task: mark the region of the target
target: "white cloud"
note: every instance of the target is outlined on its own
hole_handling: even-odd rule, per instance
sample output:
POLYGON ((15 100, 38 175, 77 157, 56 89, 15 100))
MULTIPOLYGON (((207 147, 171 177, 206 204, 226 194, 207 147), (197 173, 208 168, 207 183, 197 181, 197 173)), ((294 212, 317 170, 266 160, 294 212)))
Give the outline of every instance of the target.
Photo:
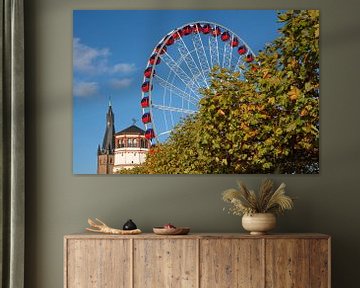
POLYGON ((113 69, 113 73, 119 73, 128 74, 133 72, 137 69, 136 68, 135 64, 123 63, 119 63, 115 65, 114 65, 113 69))
POLYGON ((110 65, 109 62, 111 54, 109 48, 94 48, 87 45, 81 42, 80 38, 73 38, 73 65, 75 71, 80 72, 87 74, 99 74, 104 73, 113 74, 117 73, 122 74, 129 74, 136 71, 136 65, 132 63, 119 63, 114 65, 110 65))
POLYGON ((133 80, 134 79, 128 78, 123 78, 121 79, 112 79, 110 82, 111 87, 117 89, 122 89, 128 87, 132 84, 133 80))
POLYGON ((80 97, 84 97, 93 95, 97 93, 99 88, 98 83, 94 82, 79 82, 74 84, 73 92, 74 96, 80 97))
POLYGON ((105 48, 99 49, 93 48, 81 43, 79 38, 74 38, 73 43, 73 53, 74 69, 83 72, 88 73, 103 72, 107 70, 107 65, 108 57, 110 54, 109 49, 105 48))

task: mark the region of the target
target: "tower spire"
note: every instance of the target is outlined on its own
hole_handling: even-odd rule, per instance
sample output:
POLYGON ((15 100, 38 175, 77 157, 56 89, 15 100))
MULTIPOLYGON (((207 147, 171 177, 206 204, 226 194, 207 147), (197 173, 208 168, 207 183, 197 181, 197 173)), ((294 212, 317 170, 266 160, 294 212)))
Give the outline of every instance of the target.
POLYGON ((115 137, 114 139, 115 134, 114 115, 113 111, 112 110, 111 101, 109 98, 109 104, 108 111, 106 115, 106 128, 103 140, 102 146, 102 150, 107 153, 109 154, 113 154, 114 153, 115 145, 115 137))
POLYGON ((106 116, 106 127, 102 145, 98 145, 97 158, 97 174, 113 174, 114 161, 115 153, 115 131, 114 118, 114 114, 112 110, 111 100, 109 96, 109 103, 108 110, 106 116))

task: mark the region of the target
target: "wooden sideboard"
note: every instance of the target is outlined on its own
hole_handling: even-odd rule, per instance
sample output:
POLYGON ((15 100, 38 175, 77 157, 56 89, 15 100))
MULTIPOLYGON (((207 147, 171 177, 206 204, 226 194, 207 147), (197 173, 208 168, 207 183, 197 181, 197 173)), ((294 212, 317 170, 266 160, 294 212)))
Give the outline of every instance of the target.
POLYGON ((274 234, 262 236, 252 236, 245 234, 207 234, 203 233, 180 236, 161 236, 153 234, 144 234, 133 236, 122 236, 91 234, 66 235, 64 239, 64 288, 71 288, 170 288, 174 287, 189 288, 234 288, 238 287, 251 288, 327 288, 331 287, 330 237, 322 234, 274 234))

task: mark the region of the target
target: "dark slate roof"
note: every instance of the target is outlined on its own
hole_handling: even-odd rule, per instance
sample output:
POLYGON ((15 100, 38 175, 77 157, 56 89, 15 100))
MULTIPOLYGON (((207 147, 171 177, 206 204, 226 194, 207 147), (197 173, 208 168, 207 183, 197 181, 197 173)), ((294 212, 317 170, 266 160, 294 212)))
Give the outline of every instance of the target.
POLYGON ((145 133, 145 131, 144 130, 140 128, 135 125, 132 125, 127 128, 116 133, 115 135, 133 134, 139 134, 144 135, 145 133))
POLYGON ((115 141, 114 137, 115 131, 114 120, 114 116, 111 105, 109 102, 109 106, 108 111, 106 115, 106 128, 103 140, 102 149, 105 151, 109 150, 110 152, 114 150, 115 148, 115 141))

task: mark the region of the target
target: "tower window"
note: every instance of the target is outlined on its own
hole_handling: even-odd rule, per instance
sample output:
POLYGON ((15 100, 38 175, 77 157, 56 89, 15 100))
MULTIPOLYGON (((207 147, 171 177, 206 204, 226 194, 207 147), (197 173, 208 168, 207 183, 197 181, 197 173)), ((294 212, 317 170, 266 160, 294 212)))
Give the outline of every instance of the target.
POLYGON ((136 139, 130 138, 129 137, 127 144, 128 142, 128 147, 137 147, 137 143, 136 139))
POLYGON ((141 148, 148 148, 147 145, 147 141, 145 139, 141 139, 141 148))

